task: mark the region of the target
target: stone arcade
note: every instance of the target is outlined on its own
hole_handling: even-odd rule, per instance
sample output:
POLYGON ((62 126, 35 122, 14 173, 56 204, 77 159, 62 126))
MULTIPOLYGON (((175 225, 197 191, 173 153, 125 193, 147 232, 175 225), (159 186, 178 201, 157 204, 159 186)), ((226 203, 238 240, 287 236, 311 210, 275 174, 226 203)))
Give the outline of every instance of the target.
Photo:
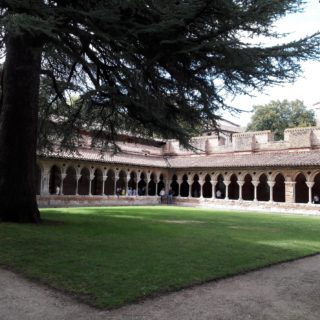
POLYGON ((210 134, 194 138, 191 144, 198 149, 197 153, 182 148, 177 140, 161 141, 122 136, 119 142, 122 152, 115 154, 101 154, 99 150, 90 148, 90 135, 87 136, 77 154, 63 152, 38 156, 38 200, 40 206, 91 205, 136 204, 155 204, 159 202, 159 193, 162 188, 168 189, 172 187, 175 197, 175 203, 187 205, 222 206, 260 207, 264 208, 318 210, 317 205, 313 203, 316 196, 320 195, 320 127, 286 129, 284 141, 274 141, 270 131, 238 133, 210 134), (128 195, 128 190, 134 190, 135 197, 128 195))

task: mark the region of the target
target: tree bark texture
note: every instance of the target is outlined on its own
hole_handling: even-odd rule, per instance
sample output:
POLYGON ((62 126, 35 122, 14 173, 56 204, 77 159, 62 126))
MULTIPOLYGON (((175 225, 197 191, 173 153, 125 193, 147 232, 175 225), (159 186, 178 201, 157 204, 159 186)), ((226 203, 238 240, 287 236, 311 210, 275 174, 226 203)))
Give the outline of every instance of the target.
POLYGON ((37 127, 38 113, 38 102, 41 62, 41 48, 36 43, 33 37, 25 34, 21 34, 17 36, 10 36, 10 33, 7 38, 6 45, 7 52, 4 66, 2 106, 0 104, 0 220, 4 221, 21 222, 40 222, 40 217, 36 199, 36 188, 35 184, 36 164, 37 127))

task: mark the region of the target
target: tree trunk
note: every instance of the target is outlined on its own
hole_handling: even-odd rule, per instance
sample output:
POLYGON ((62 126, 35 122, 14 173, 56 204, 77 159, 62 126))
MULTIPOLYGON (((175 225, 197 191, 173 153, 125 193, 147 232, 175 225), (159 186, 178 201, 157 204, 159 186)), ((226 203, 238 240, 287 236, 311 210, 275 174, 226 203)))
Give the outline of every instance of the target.
POLYGON ((36 188, 35 184, 36 164, 37 127, 38 115, 38 99, 40 78, 41 58, 41 49, 33 37, 25 34, 13 36, 9 34, 7 38, 6 45, 7 54, 4 69, 2 92, 3 93, 2 102, 0 106, 0 221, 23 222, 39 223, 40 217, 36 199, 36 188))

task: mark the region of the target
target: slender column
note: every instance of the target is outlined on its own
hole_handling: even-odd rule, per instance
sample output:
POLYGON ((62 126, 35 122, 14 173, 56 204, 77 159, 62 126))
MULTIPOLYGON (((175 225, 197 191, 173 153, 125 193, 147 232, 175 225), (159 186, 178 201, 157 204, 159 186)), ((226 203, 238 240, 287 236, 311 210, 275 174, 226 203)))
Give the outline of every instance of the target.
POLYGON ((130 174, 131 173, 127 174, 126 185, 126 194, 128 197, 129 183, 131 177, 130 174))
POLYGON ((81 174, 77 174, 76 177, 76 194, 78 197, 79 193, 79 181, 81 177, 81 174))
POLYGON ((192 184, 192 180, 191 176, 188 176, 188 185, 189 183, 188 197, 189 199, 191 196, 192 184))
POLYGON ((159 195, 158 194, 158 182, 159 181, 155 180, 156 185, 155 188, 155 196, 159 195))
POLYGON ((270 197, 269 202, 273 202, 273 188, 275 184, 275 181, 269 181, 267 182, 270 188, 270 197))
POLYGON ((116 172, 115 173, 114 179, 115 177, 114 184, 114 195, 116 195, 117 183, 117 182, 119 178, 119 174, 120 173, 116 172))
POLYGON ((137 197, 138 195, 138 181, 139 183, 138 178, 138 174, 136 177, 136 192, 135 193, 137 197))
POLYGON ((60 194, 63 195, 63 182, 66 176, 66 173, 62 173, 61 176, 61 183, 60 190, 60 194))
POLYGON ((92 196, 92 182, 95 176, 93 175, 95 174, 90 174, 89 181, 90 181, 89 184, 89 196, 92 196))
POLYGON ((177 182, 178 184, 178 192, 177 197, 181 197, 181 185, 183 181, 183 180, 178 178, 177 182))
POLYGON ((242 200, 243 200, 242 195, 242 188, 245 182, 246 181, 241 180, 238 180, 237 182, 239 186, 239 201, 242 200))
POLYGON ((257 200, 257 186, 258 186, 260 182, 255 180, 253 180, 252 183, 254 187, 254 200, 252 200, 256 202, 257 200))
POLYGON ((296 182, 290 181, 285 181, 285 202, 288 203, 294 203, 295 201, 295 186, 296 182))
POLYGON ((200 185, 200 195, 199 193, 200 198, 203 198, 203 188, 204 180, 200 179, 198 180, 200 181, 198 181, 200 185))
POLYGON ((224 183, 226 187, 225 200, 229 200, 229 184, 232 182, 228 180, 225 180, 224 183))
POLYGON ((148 172, 146 175, 146 188, 145 195, 148 196, 149 194, 149 189, 148 191, 149 187, 150 177, 151 176, 148 172))
POLYGON ((103 177, 102 184, 103 182, 102 187, 102 196, 106 195, 105 194, 105 183, 108 177, 107 175, 103 175, 103 177))
POLYGON ((218 181, 214 180, 212 182, 212 199, 216 199, 215 189, 217 182, 218 181))
POLYGON ((311 204, 312 202, 312 187, 314 186, 314 182, 306 182, 306 184, 308 187, 309 194, 308 192, 309 199, 308 204, 311 204))

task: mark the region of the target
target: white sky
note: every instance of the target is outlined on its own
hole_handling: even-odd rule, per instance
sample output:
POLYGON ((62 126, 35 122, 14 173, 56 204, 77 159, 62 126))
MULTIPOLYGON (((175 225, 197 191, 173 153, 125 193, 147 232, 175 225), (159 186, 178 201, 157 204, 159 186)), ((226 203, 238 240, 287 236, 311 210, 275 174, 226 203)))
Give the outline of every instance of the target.
MULTIPOLYGON (((282 86, 270 87, 266 88, 263 94, 258 92, 252 94, 256 97, 240 96, 236 97, 232 102, 233 106, 250 111, 254 105, 268 104, 271 100, 293 100, 298 99, 304 101, 305 105, 310 108, 313 108, 313 104, 320 101, 320 61, 310 61, 300 64, 302 65, 303 73, 299 79, 293 84, 286 84, 282 86)), ((292 14, 278 21, 276 25, 279 32, 290 32, 289 40, 298 39, 304 36, 312 34, 320 30, 320 5, 319 0, 306 0, 305 9, 303 13, 292 14)), ((235 118, 227 114, 223 115, 228 119, 244 127, 250 121, 251 113, 242 113, 239 117, 235 118)))

